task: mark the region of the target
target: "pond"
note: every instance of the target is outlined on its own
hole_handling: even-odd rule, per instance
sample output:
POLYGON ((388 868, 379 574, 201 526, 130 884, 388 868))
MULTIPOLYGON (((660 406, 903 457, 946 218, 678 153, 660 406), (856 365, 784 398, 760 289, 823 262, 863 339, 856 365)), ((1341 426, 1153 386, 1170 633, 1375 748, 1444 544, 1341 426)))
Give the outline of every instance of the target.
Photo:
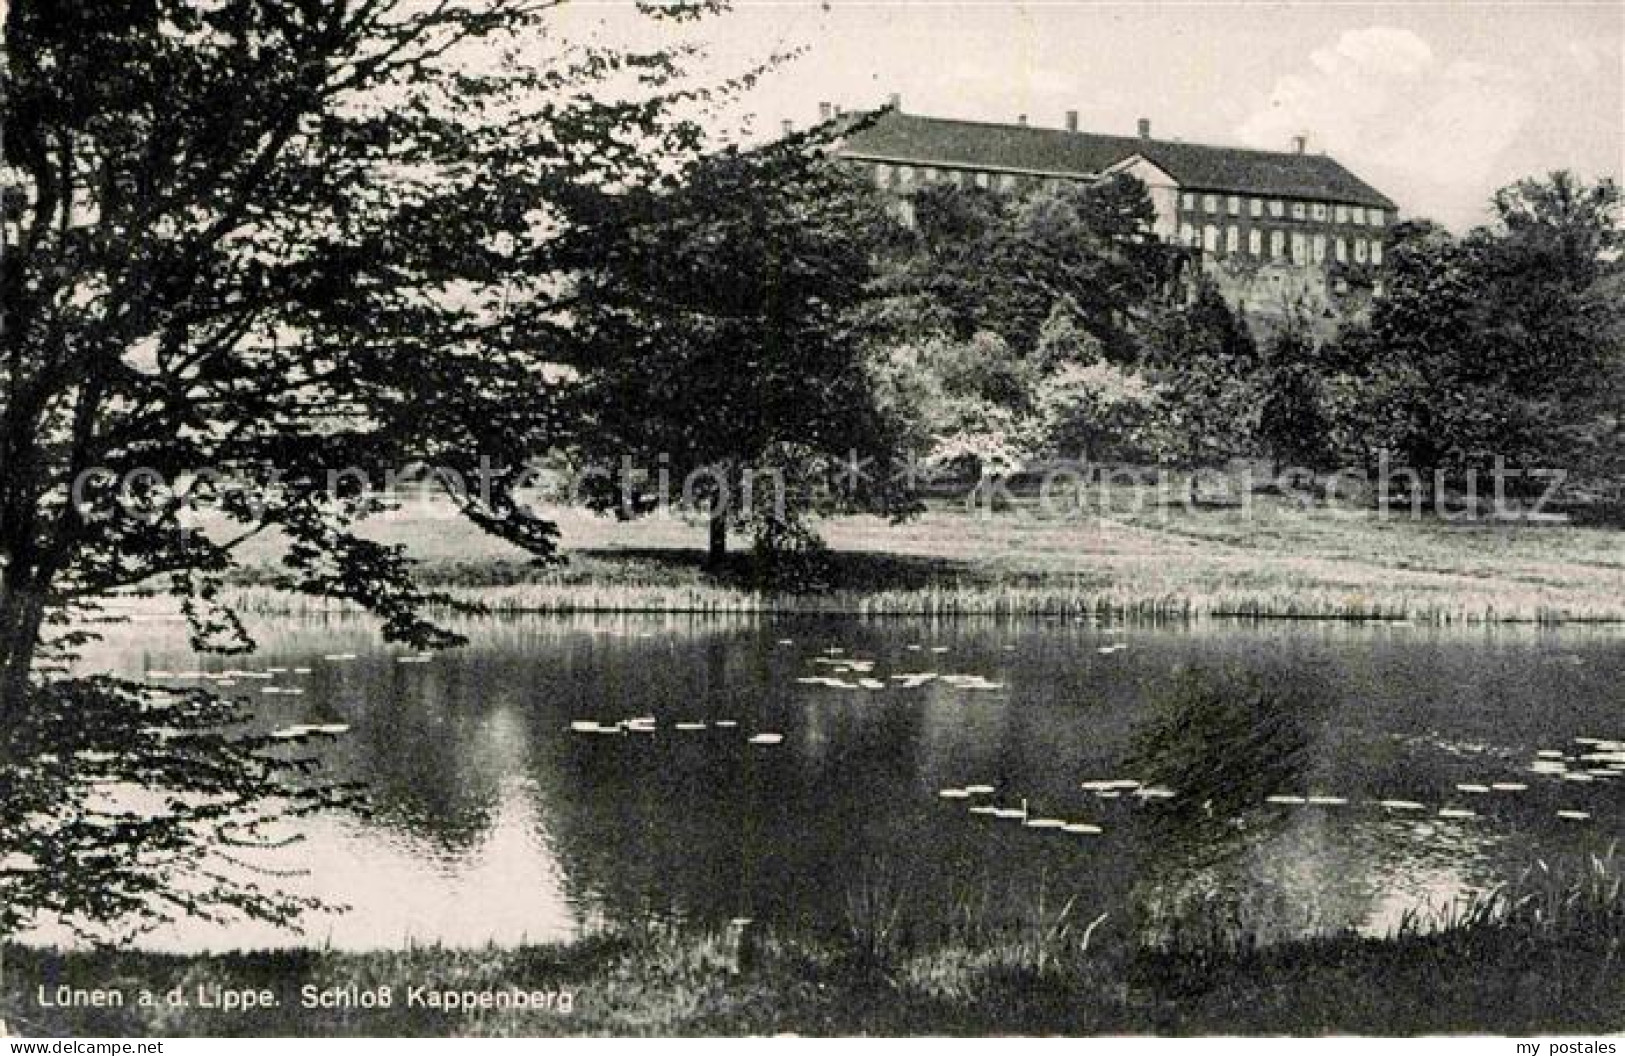
POLYGON ((745 916, 786 928, 839 932, 877 902, 920 929, 957 919, 1018 919, 1042 896, 1052 907, 1074 898, 1078 915, 1150 921, 1189 901, 1221 906, 1264 940, 1340 928, 1386 932, 1409 910, 1438 906, 1512 878, 1538 860, 1601 850, 1625 833, 1625 722, 1618 697, 1625 650, 1618 631, 1293 623, 1172 626, 608 615, 469 623, 470 645, 419 661, 353 620, 285 622, 259 628, 260 651, 249 658, 193 657, 180 624, 151 620, 114 629, 84 665, 179 685, 194 670, 277 670, 227 689, 250 693, 266 730, 310 723, 348 729, 318 746, 330 776, 367 784, 366 813, 337 812, 302 821, 301 842, 260 857, 285 888, 349 907, 305 919, 302 935, 257 924, 182 923, 142 938, 148 948, 190 950, 314 944, 346 949, 550 941, 661 917, 710 924, 745 916), (1249 709, 1206 708, 1177 689, 1198 675, 1243 697, 1270 689, 1249 709))

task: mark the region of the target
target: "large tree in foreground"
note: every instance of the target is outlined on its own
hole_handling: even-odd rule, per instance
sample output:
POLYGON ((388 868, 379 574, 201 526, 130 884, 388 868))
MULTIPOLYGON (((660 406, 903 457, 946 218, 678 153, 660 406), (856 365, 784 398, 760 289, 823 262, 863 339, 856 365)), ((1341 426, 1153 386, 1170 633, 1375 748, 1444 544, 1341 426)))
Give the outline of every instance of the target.
POLYGON ((674 56, 575 50, 548 34, 548 4, 529 0, 91 0, 73 4, 20 0, 8 6, 3 90, 5 241, 0 303, 0 716, 14 720, 48 611, 122 587, 156 584, 185 596, 200 639, 227 648, 242 646, 233 618, 210 601, 239 539, 272 529, 287 538, 285 588, 353 600, 380 614, 393 637, 433 639, 402 555, 359 539, 351 526, 369 508, 358 478, 417 460, 455 472, 471 483, 462 500, 473 522, 544 556, 551 548, 550 528, 524 515, 513 494, 529 455, 560 436, 557 410, 540 368, 555 335, 534 321, 561 288, 552 252, 560 198, 645 178, 656 163, 693 146, 694 128, 669 116, 674 56), (625 102, 594 101, 586 89, 612 75, 625 102), (205 534, 193 516, 206 509, 238 527, 205 534))
MULTIPOLYGON (((549 1, 481 0, 14 0, 6 7, 0 90, 0 219, 0 837, 0 931, 30 906, 105 918, 172 896, 189 912, 230 888, 238 908, 273 913, 262 889, 207 871, 188 841, 253 830, 253 813, 286 768, 261 750, 302 744, 313 732, 298 728, 272 740, 225 740, 213 727, 242 716, 208 697, 106 681, 43 681, 38 661, 45 633, 120 588, 160 589, 181 596, 198 648, 236 652, 251 644, 216 592, 242 540, 268 532, 285 544, 281 587, 356 602, 380 615, 386 636, 426 645, 447 637, 424 618, 405 554, 360 537, 355 523, 378 505, 364 484, 409 463, 427 463, 465 481, 458 498, 472 522, 545 557, 552 527, 527 516, 517 495, 528 457, 563 434, 543 369, 556 335, 542 320, 564 288, 554 250, 563 200, 637 183, 695 146, 696 131, 671 108, 697 99, 674 81, 681 54, 609 52, 572 47, 549 33, 549 1), (161 784, 144 811, 102 801, 108 788, 161 784), (185 865, 196 882, 182 894, 154 877, 185 865)), ((641 5, 650 18, 690 16, 711 4, 641 5)))
POLYGON ((730 526, 751 530, 760 553, 807 543, 805 514, 845 509, 900 516, 912 508, 899 462, 900 430, 872 392, 858 310, 869 295, 873 253, 891 223, 875 193, 822 155, 815 133, 752 150, 733 150, 701 158, 660 185, 592 202, 599 210, 576 225, 582 254, 572 311, 574 394, 584 416, 576 451, 585 500, 628 517, 670 501, 708 514, 710 563, 722 561, 730 526))

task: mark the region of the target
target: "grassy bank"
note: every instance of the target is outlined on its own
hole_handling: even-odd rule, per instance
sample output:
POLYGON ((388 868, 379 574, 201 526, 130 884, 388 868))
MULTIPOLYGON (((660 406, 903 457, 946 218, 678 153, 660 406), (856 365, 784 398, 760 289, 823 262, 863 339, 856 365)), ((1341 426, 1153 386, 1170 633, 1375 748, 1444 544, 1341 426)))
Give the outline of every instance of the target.
POLYGON ((379 954, 311 952, 182 957, 132 953, 60 954, 9 948, 0 1011, 16 1031, 39 1035, 340 1035, 947 1034, 1248 1034, 1613 1033, 1625 1027, 1625 903, 1618 860, 1598 857, 1567 876, 1547 874, 1386 939, 1334 936, 1260 948, 1234 935, 1148 944, 1053 910, 998 932, 963 928, 935 943, 916 945, 876 927, 853 928, 844 938, 818 941, 771 935, 741 944, 718 934, 677 931, 591 939, 569 946, 458 951, 430 948, 379 954), (239 1013, 184 1008, 42 1009, 34 988, 41 984, 165 994, 178 987, 193 1002, 202 988, 272 991, 280 1006, 239 1013), (554 995, 550 1009, 459 1012, 407 1006, 409 986, 452 991, 528 991, 554 995), (306 985, 325 991, 392 989, 392 1007, 372 1010, 301 1008, 300 992, 306 985))
MULTIPOLYGON (((1148 491, 1120 488, 1096 496, 1081 515, 1068 520, 1042 514, 1032 500, 996 512, 969 511, 960 503, 939 501, 917 520, 896 527, 872 518, 834 517, 818 526, 830 547, 826 589, 808 594, 765 593, 754 588, 747 554, 720 576, 701 570, 702 527, 668 516, 623 524, 570 509, 553 510, 567 564, 536 569, 517 550, 467 527, 449 508, 420 501, 369 526, 374 538, 404 544, 420 560, 424 581, 448 593, 510 612, 673 611, 714 613, 785 611, 882 615, 1047 617, 1404 619, 1427 623, 1625 621, 1625 558, 1617 530, 1548 523, 1461 522, 1365 508, 1323 506, 1310 509, 1262 494, 1241 505, 1188 506, 1148 491)), ((297 614, 319 604, 264 588, 274 568, 274 548, 267 544, 247 554, 249 567, 237 582, 237 598, 251 613, 297 614)))

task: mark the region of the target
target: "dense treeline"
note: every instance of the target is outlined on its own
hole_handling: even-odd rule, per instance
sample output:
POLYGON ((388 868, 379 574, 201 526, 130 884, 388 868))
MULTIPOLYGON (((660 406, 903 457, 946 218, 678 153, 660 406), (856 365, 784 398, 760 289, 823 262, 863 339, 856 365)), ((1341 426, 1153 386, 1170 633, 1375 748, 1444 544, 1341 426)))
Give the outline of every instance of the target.
POLYGON ((1380 462, 1415 473, 1424 490, 1504 466, 1559 468, 1591 485, 1608 482, 1617 464, 1621 310, 1619 195, 1612 183, 1587 186, 1561 173, 1507 187, 1493 198, 1495 221, 1458 238, 1426 220, 1399 224, 1388 233, 1387 268, 1380 291, 1356 313, 1338 317, 1328 307, 1289 302, 1263 318, 1245 319, 1175 250, 1143 237, 1150 204, 1133 180, 1049 192, 1017 202, 980 191, 935 187, 914 197, 915 231, 888 251, 877 288, 886 326, 874 334, 882 385, 911 397, 893 401, 918 418, 923 451, 935 464, 973 473, 1002 472, 1046 458, 1154 462, 1192 471, 1238 457, 1258 457, 1312 472, 1373 470, 1380 462))
MULTIPOLYGON (((1511 186, 1494 195, 1492 223, 1458 237, 1427 221, 1404 222, 1387 231, 1386 271, 1373 296, 1336 306, 1299 300, 1249 319, 1230 306, 1190 252, 1153 236, 1154 211, 1145 188, 1130 176, 1017 196, 942 184, 924 186, 899 203, 821 158, 815 134, 754 151, 709 156, 584 223, 583 286, 573 357, 588 439, 574 448, 578 461, 614 466, 636 451, 642 471, 658 457, 682 473, 718 465, 736 495, 749 472, 770 470, 791 481, 789 511, 773 518, 722 503, 714 486, 688 499, 713 513, 712 558, 720 556, 728 525, 750 529, 759 549, 812 540, 802 514, 844 508, 907 516, 909 490, 933 479, 971 483, 1070 462, 1169 468, 1197 495, 1200 472, 1240 459, 1267 460, 1290 486, 1324 485, 1329 473, 1421 499, 1505 466, 1507 495, 1545 485, 1527 470, 1558 470, 1589 490, 1612 482, 1618 459, 1622 244, 1615 185, 1584 185, 1565 172, 1511 186)), ((586 498, 628 516, 651 504, 613 471, 586 498)))

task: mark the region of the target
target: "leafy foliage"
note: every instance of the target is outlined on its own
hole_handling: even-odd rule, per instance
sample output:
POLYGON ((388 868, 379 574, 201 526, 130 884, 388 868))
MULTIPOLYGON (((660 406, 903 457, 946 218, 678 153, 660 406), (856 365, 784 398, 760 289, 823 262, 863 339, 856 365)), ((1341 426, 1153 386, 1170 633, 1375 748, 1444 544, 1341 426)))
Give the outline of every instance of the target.
POLYGON ((873 192, 796 137, 755 151, 733 150, 701 158, 660 184, 593 202, 596 212, 580 219, 569 363, 576 373, 571 404, 582 416, 573 451, 588 474, 587 500, 596 507, 634 516, 662 500, 660 473, 668 474, 673 500, 686 480, 689 502, 737 525, 759 524, 758 543, 768 543, 805 513, 854 508, 897 517, 912 510, 911 501, 896 476, 897 438, 892 421, 877 408, 853 316, 867 296, 872 249, 890 223, 873 192), (770 523, 741 501, 751 481, 765 478, 779 482, 784 500, 770 523))
POLYGON ((322 903, 279 893, 258 853, 291 840, 284 823, 315 811, 353 803, 354 790, 310 780, 312 761, 302 748, 332 734, 310 727, 260 733, 246 731, 242 706, 206 691, 155 689, 107 677, 48 683, 33 690, 24 721, 3 731, 0 777, 0 936, 12 932, 38 915, 47 915, 95 942, 122 941, 184 915, 216 919, 235 914, 287 925, 322 903))
POLYGON ((1095 184, 1040 188, 1023 197, 937 182, 910 194, 911 230, 883 244, 873 300, 864 315, 873 372, 889 413, 901 422, 906 444, 927 471, 969 476, 1010 474, 1038 456, 1077 454, 1131 428, 1137 436, 1120 446, 1139 454, 1134 370, 1143 333, 1171 282, 1175 252, 1152 235, 1154 212, 1143 184, 1124 176, 1095 184))
MULTIPOLYGON (((242 543, 262 533, 284 543, 279 588, 354 601, 376 613, 387 637, 429 646, 455 640, 423 614, 436 596, 417 587, 406 552, 364 538, 358 522, 388 507, 375 491, 392 471, 434 465, 469 521, 545 560, 554 550, 553 526, 530 515, 522 498, 531 456, 568 437, 554 372, 570 290, 560 226, 588 199, 653 180, 701 145, 693 112, 730 86, 702 90, 682 79, 686 48, 616 49, 572 44, 554 31, 551 0, 86 0, 16 0, 5 7, 5 60, 0 75, 0 609, 0 813, 0 932, 36 911, 138 923, 218 905, 284 920, 289 903, 193 853, 210 839, 253 838, 257 810, 298 812, 328 800, 288 785, 264 738, 226 736, 233 706, 200 694, 166 694, 108 680, 44 681, 37 654, 43 635, 117 590, 177 594, 199 649, 239 653, 253 644, 219 591, 242 543), (125 814, 97 798, 114 787, 159 797, 145 813, 125 814)), ((638 5, 655 24, 714 11, 714 0, 638 5)))
POLYGON ((1040 190, 1022 199, 981 189, 934 183, 912 195, 913 237, 902 241, 884 271, 881 288, 888 296, 919 299, 932 308, 951 336, 963 341, 984 330, 996 334, 1023 357, 1033 352, 1055 307, 1063 303, 1076 328, 1093 337, 1109 356, 1133 358, 1132 322, 1172 275, 1173 252, 1151 233, 1155 213, 1144 185, 1125 175, 1096 183, 1040 190))
MULTIPOLYGON (((191 599, 202 637, 226 618, 210 598, 242 540, 266 531, 287 539, 284 588, 352 599, 379 613, 390 636, 430 645, 447 639, 419 614, 428 598, 413 587, 405 554, 358 537, 355 522, 378 509, 362 483, 417 461, 444 468, 470 483, 455 496, 474 523, 545 558, 553 551, 552 527, 528 515, 519 496, 529 456, 564 433, 555 386, 543 368, 556 343, 562 284, 555 237, 563 202, 654 177, 665 160, 697 146, 697 126, 677 116, 679 52, 575 48, 549 32, 549 4, 527 0, 331 3, 244 0, 61 4, 22 0, 7 7, 3 115, 7 246, 0 258, 0 558, 5 562, 0 658, 13 711, 45 606, 155 581, 191 599), (622 97, 585 90, 610 78, 625 86, 622 97), (204 512, 233 526, 211 534, 197 527, 204 512)), ((651 6, 650 18, 694 13, 696 4, 651 6)))
POLYGON ((1334 466, 1330 417, 1321 350, 1315 338, 1312 322, 1301 311, 1290 313, 1264 345, 1257 384, 1260 398, 1256 435, 1257 443, 1277 464, 1315 471, 1334 466))
POLYGON ((1055 457, 1101 461, 1140 461, 1146 458, 1158 409, 1157 394, 1140 373, 1103 360, 1084 366, 1065 364, 1048 374, 1038 396, 1039 435, 1043 438, 1044 454, 1055 457))
POLYGON ((1504 189, 1493 199, 1499 222, 1458 239, 1426 221, 1400 224, 1390 231, 1384 291, 1374 302, 1368 321, 1347 327, 1329 355, 1351 382, 1342 430, 1350 457, 1369 461, 1380 450, 1430 479, 1490 470, 1497 458, 1519 467, 1613 464, 1606 451, 1618 448, 1617 400, 1622 349, 1618 292, 1622 242, 1618 189, 1608 182, 1586 187, 1564 172, 1541 181, 1527 180, 1504 189))
POLYGON ((1034 452, 1037 390, 1041 376, 1033 364, 1016 358, 1000 336, 982 331, 964 342, 942 335, 883 349, 871 363, 870 374, 882 407, 893 420, 921 475, 968 477, 1014 472, 1034 452))
POLYGON ((1165 310, 1147 335, 1147 364, 1157 391, 1157 406, 1152 425, 1154 450, 1164 461, 1193 471, 1250 449, 1256 425, 1256 405, 1251 386, 1258 369, 1258 350, 1244 322, 1233 313, 1211 281, 1200 280, 1190 305, 1165 310))

